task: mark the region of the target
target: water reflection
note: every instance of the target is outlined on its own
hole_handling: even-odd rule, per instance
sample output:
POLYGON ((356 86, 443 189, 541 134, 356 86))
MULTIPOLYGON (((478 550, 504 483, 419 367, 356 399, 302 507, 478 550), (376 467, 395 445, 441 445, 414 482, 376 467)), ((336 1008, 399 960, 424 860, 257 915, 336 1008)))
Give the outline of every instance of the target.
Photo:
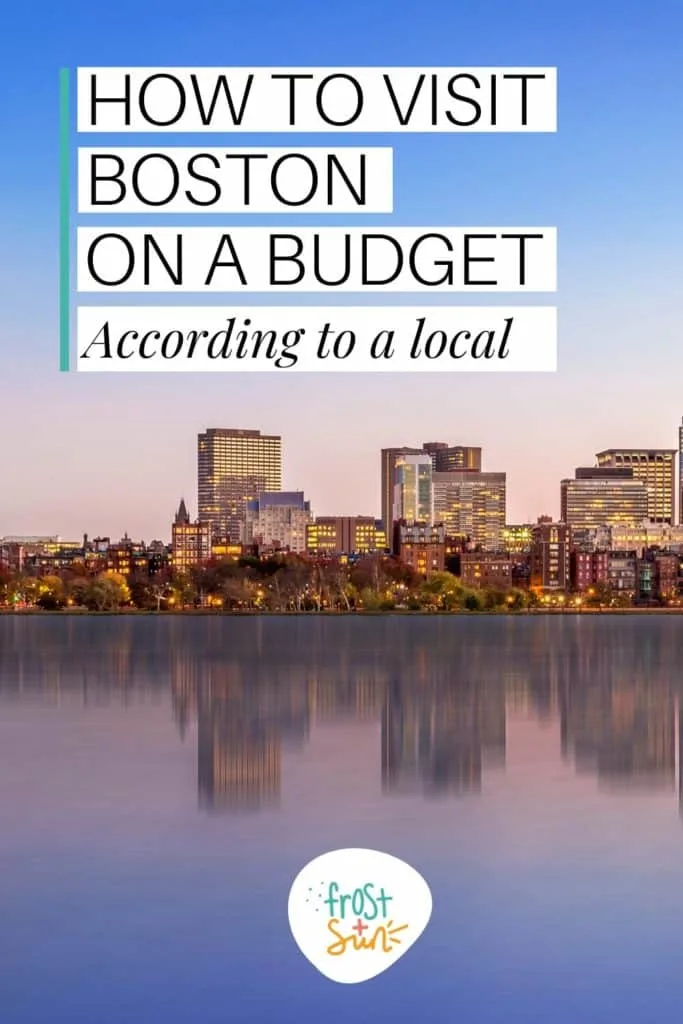
POLYGON ((683 635, 675 618, 576 617, 572 618, 375 619, 39 618, 4 617, 0 622, 0 699, 47 704, 75 701, 97 707, 116 702, 129 706, 170 700, 179 739, 196 744, 199 805, 207 811, 266 810, 277 806, 281 797, 283 753, 304 750, 317 726, 344 722, 376 723, 382 791, 399 799, 402 794, 449 797, 482 791, 491 773, 505 770, 507 725, 510 715, 522 709, 542 722, 559 722, 559 754, 604 787, 648 787, 654 791, 669 790, 681 800, 681 675, 683 635))
POLYGON ((454 684, 425 682, 419 689, 412 689, 401 675, 392 679, 385 692, 382 711, 382 781, 386 792, 413 792, 421 790, 430 795, 477 791, 481 788, 484 767, 504 767, 506 726, 504 687, 500 682, 488 682, 476 687, 467 677, 454 684))

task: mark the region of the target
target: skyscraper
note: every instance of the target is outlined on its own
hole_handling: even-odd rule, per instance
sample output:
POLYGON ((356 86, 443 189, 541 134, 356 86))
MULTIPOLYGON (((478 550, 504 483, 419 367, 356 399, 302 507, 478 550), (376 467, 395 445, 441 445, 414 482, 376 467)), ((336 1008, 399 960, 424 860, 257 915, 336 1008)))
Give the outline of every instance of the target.
POLYGON ((646 486, 648 496, 647 519, 654 522, 673 524, 675 511, 675 450, 661 449, 609 449, 596 454, 598 467, 632 468, 634 480, 643 480, 646 486))
POLYGON ((451 446, 444 442, 428 442, 423 445, 423 450, 432 456, 433 468, 435 472, 472 471, 481 471, 482 461, 482 447, 476 447, 459 445, 451 446))
POLYGON ((211 524, 214 536, 223 536, 239 542, 246 515, 246 502, 255 499, 262 491, 279 491, 281 487, 281 467, 282 445, 280 436, 263 435, 257 430, 221 429, 211 428, 198 435, 198 497, 199 519, 211 524))
POLYGON ((401 520, 431 524, 433 520, 432 467, 431 457, 423 452, 419 454, 403 454, 398 456, 395 462, 394 489, 394 496, 392 517, 394 522, 401 520))
POLYGON ((403 446, 385 449, 381 450, 381 514, 384 531, 389 544, 392 545, 394 518, 393 513, 395 493, 395 477, 397 460, 401 457, 407 455, 425 455, 422 449, 403 446))
POLYGON ((683 418, 682 420, 678 435, 678 455, 679 505, 678 520, 679 524, 683 525, 683 418))
POLYGON ((498 472, 485 472, 464 471, 460 472, 433 473, 434 520, 445 525, 447 536, 467 536, 473 544, 485 551, 501 551, 505 547, 503 534, 506 520, 506 474, 498 472))
MULTIPOLYGON (((431 461, 432 472, 481 472, 482 448, 458 445, 453 446, 445 442, 425 442, 421 448, 405 446, 383 449, 381 453, 381 509, 382 521, 387 539, 391 545, 394 532, 394 523, 397 518, 413 519, 419 517, 394 515, 394 508, 396 497, 396 476, 399 463, 408 456, 428 456, 431 461)), ((424 507, 419 521, 432 522, 430 510, 429 519, 424 507)), ((423 478, 427 470, 422 470, 423 478)), ((427 465, 423 460, 422 465, 427 465)))

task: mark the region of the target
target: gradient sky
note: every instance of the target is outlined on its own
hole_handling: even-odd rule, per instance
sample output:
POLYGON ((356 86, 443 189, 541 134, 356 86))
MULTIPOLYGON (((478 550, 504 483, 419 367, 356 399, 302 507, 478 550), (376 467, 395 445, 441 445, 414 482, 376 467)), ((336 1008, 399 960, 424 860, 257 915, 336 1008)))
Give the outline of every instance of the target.
MULTIPOLYGON (((379 514, 379 448, 439 439, 483 446, 485 469, 508 472, 508 521, 559 513, 559 481, 603 448, 623 445, 674 446, 683 406, 680 384, 683 144, 681 140, 683 13, 680 1, 492 0, 478 4, 456 0, 252 3, 119 0, 116 5, 41 0, 32 4, 11 3, 2 14, 3 70, 0 109, 0 346, 2 350, 0 534, 49 533, 167 538, 171 515, 182 493, 196 512, 196 433, 210 426, 257 428, 284 436, 284 487, 304 489, 318 514, 379 514), (558 225, 560 241, 560 368, 556 375, 330 375, 101 375, 58 373, 58 68, 82 65, 204 65, 557 65, 559 69, 559 131, 557 135, 382 136, 381 144, 395 146, 395 224, 454 225, 558 225)), ((339 136, 288 137, 286 143, 333 144, 339 136)), ((278 144, 278 138, 240 135, 239 145, 278 144)), ((343 136, 343 144, 368 143, 369 137, 343 136)), ((220 144, 220 137, 203 136, 202 144, 220 144)), ((144 146, 146 136, 126 139, 144 146)))

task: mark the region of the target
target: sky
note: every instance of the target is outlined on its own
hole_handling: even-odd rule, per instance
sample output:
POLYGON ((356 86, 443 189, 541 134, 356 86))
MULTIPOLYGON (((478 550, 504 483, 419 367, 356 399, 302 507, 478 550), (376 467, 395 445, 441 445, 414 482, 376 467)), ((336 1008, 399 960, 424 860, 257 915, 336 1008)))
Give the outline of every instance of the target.
MULTIPOLYGON (((559 514, 560 480, 604 448, 633 445, 675 447, 683 409, 680 380, 683 143, 680 130, 683 105, 683 7, 675 0, 589 2, 585 0, 492 0, 478 5, 454 0, 261 3, 122 1, 116 4, 41 1, 4 7, 2 21, 3 84, 0 88, 0 423, 0 534, 103 535, 166 539, 181 494, 196 513, 196 434, 208 427, 242 427, 283 435, 283 487, 304 490, 316 514, 380 514, 380 448, 436 440, 483 446, 484 469, 508 473, 508 522, 559 514), (559 232, 559 368, 557 374, 305 374, 284 378, 277 374, 60 374, 58 326, 59 68, 83 66, 306 66, 557 66, 559 70, 559 132, 554 135, 382 135, 381 144, 395 147, 395 225, 556 225, 559 232)), ((339 144, 340 136, 288 136, 286 143, 339 144)), ((238 145, 277 145, 278 138, 239 135, 238 145)), ((368 137, 344 136, 343 144, 369 144, 368 137)), ((220 139, 204 136, 201 144, 220 144, 220 139)))

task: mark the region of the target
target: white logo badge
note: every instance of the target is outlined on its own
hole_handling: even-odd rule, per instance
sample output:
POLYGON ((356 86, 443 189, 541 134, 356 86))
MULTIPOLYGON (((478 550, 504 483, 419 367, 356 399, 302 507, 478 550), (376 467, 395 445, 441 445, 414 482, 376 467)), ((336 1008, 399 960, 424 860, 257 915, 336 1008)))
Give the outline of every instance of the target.
POLYGON ((354 984, 371 979, 389 968, 413 946, 428 924, 432 910, 432 898, 428 884, 418 872, 402 860, 378 851, 363 849, 343 849, 329 852, 309 862, 296 877, 290 891, 288 906, 289 923, 295 941, 306 958, 327 978, 342 984, 354 984))

